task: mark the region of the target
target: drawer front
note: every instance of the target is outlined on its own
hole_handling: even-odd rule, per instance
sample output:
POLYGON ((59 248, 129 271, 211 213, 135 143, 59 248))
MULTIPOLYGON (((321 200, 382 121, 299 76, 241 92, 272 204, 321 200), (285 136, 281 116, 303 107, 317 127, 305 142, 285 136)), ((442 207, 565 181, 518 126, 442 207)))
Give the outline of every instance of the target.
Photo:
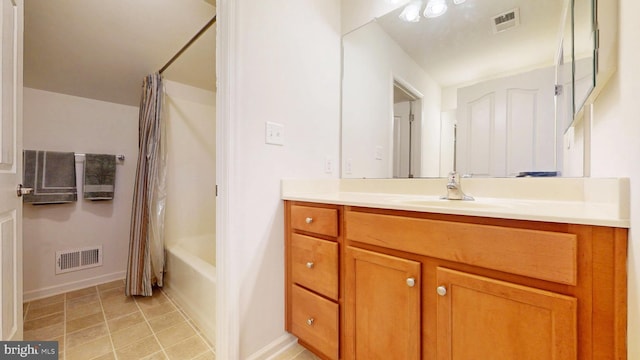
POLYGON ((300 339, 313 347, 331 359, 338 359, 338 349, 339 334, 338 330, 339 320, 339 309, 338 304, 323 298, 295 285, 292 285, 291 297, 292 317, 291 332, 300 339))
POLYGON ((351 240, 477 266, 569 285, 576 285, 577 277, 577 236, 572 234, 484 225, 453 222, 389 215, 347 211, 345 215, 346 229, 346 239, 351 240))
POLYGON ((338 237, 338 212, 336 209, 320 208, 308 206, 292 205, 291 208, 291 228, 334 237, 338 237))
POLYGON ((291 268, 292 280, 296 283, 308 288, 334 300, 338 300, 338 243, 297 234, 292 234, 291 241, 291 268))

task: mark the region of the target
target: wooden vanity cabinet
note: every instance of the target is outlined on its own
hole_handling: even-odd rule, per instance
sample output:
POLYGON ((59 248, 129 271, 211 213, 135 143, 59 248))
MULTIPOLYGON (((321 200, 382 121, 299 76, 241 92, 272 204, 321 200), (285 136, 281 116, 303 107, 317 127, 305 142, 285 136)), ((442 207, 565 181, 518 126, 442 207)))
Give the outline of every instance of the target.
POLYGON ((341 359, 598 359, 626 359, 626 286, 627 230, 620 228, 437 214, 344 206, 336 208, 343 218, 339 236, 341 272, 338 302, 341 321, 339 329, 341 359))
POLYGON ((340 307, 340 239, 341 207, 318 204, 297 203, 286 203, 285 210, 286 234, 285 239, 285 282, 286 314, 285 329, 298 337, 300 343, 313 351, 324 359, 339 359, 340 307))
POLYGON ((437 335, 437 353, 439 359, 577 359, 577 298, 570 296, 566 296, 551 292, 443 268, 437 268, 437 335))
POLYGON ((350 359, 420 359, 421 290, 420 292, 421 266, 419 262, 347 246, 345 257, 345 280, 346 284, 345 313, 345 358, 350 359))

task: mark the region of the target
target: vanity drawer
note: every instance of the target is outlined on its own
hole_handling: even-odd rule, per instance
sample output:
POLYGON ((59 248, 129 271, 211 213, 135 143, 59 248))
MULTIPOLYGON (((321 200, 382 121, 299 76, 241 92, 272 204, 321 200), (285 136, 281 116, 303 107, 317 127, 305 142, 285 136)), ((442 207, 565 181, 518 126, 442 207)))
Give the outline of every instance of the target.
POLYGON ((324 240, 298 234, 292 234, 291 241, 291 265, 292 280, 296 283, 308 288, 332 299, 338 300, 338 244, 335 242, 324 240))
POLYGON ((337 237, 338 235, 338 211, 335 209, 296 205, 291 205, 291 227, 295 229, 328 236, 337 237))
POLYGON ((301 340, 318 350, 331 359, 338 359, 338 343, 339 309, 338 304, 330 301, 312 293, 295 285, 292 285, 291 298, 292 317, 291 332, 301 340))
POLYGON ((345 233, 348 240, 394 249, 511 273, 569 285, 577 285, 577 236, 573 234, 446 221, 353 211, 345 211, 346 224, 345 233))

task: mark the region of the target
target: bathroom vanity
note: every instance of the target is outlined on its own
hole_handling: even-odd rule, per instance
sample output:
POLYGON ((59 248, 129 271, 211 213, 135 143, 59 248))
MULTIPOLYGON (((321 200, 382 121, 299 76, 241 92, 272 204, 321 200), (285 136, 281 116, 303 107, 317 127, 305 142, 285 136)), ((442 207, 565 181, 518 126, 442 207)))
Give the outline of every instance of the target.
POLYGON ((286 301, 286 329, 298 338, 299 342, 322 358, 333 359, 626 359, 626 338, 628 183, 622 179, 476 179, 467 183, 478 199, 473 202, 451 202, 440 200, 435 194, 445 187, 443 178, 400 183, 395 180, 343 180, 325 182, 283 181, 283 197, 285 201, 286 301), (491 197, 501 189, 509 189, 510 197, 491 197))

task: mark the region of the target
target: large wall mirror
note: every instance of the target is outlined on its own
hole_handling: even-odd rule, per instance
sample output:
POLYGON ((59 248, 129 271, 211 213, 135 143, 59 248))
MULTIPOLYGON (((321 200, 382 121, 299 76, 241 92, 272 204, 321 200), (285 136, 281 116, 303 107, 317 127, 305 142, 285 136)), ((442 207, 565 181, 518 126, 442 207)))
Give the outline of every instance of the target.
POLYGON ((342 178, 381 178, 442 177, 454 169, 463 175, 489 177, 517 176, 525 172, 562 172, 563 162, 562 146, 564 133, 593 88, 595 75, 593 0, 417 0, 395 5, 392 10, 343 36, 342 129, 342 178))

